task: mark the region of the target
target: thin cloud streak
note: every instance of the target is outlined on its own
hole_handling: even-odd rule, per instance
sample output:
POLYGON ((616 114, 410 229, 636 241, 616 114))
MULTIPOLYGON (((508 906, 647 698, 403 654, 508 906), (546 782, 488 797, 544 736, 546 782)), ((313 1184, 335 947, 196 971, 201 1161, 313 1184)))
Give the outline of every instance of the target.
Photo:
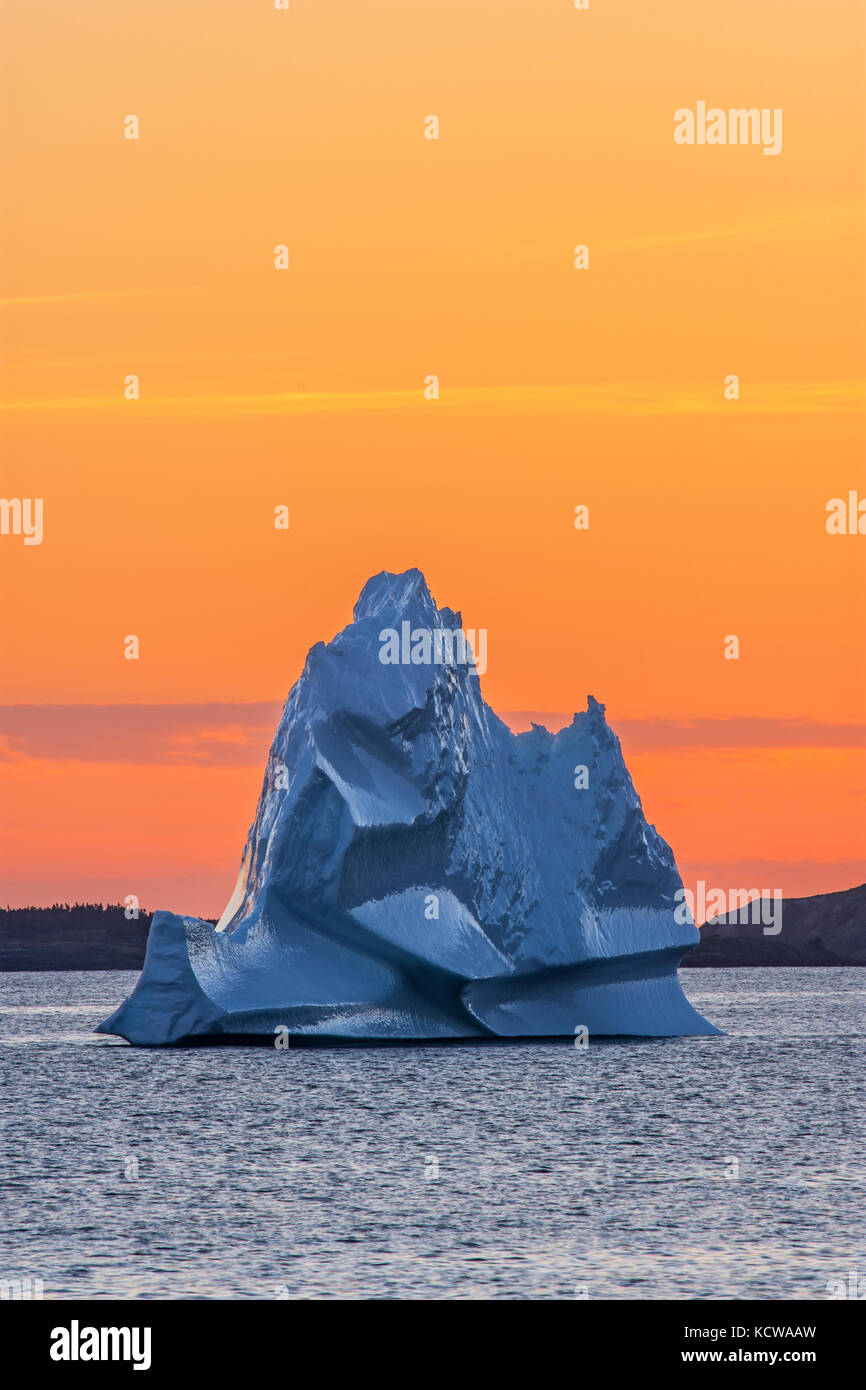
MULTIPOLYGON (((29 760, 171 766, 242 766, 262 768, 283 708, 282 701, 221 703, 81 705, 0 705, 0 762, 15 763, 29 760)), ((697 750, 742 749, 787 750, 826 749, 866 750, 866 723, 759 717, 674 719, 613 717, 612 726, 631 754, 659 752, 688 754, 697 750)), ((516 732, 526 732, 534 722, 556 731, 571 722, 571 714, 534 711, 504 711, 500 717, 516 732)))
MULTIPOLYGON (((440 396, 439 409, 476 410, 502 413, 605 414, 644 416, 723 413, 731 408, 718 387, 704 384, 672 388, 662 382, 566 385, 504 385, 493 387, 451 387, 440 396)), ((424 409, 427 403, 420 389, 372 391, 313 391, 260 394, 232 394, 155 397, 139 403, 142 410, 155 417, 181 412, 187 415, 258 417, 270 415, 424 409)), ((866 404, 866 380, 855 379, 821 382, 752 383, 737 405, 738 412, 761 414, 859 413, 866 404)), ((6 401, 0 404, 0 412, 85 411, 116 412, 126 409, 125 401, 114 396, 6 401)))
POLYGON ((54 294, 0 298, 0 308, 49 304, 106 299, 126 298, 146 292, 124 289, 104 290, 69 292, 54 294))
POLYGON ((70 762, 173 766, 262 766, 283 707, 281 702, 244 703, 77 705, 15 705, 0 707, 0 762, 19 762, 32 759, 70 762))
MULTIPOLYGON (((610 719, 614 730, 636 752, 684 751, 699 748, 729 749, 866 748, 866 723, 825 721, 802 718, 776 718, 756 716, 735 716, 723 718, 698 718, 678 720, 661 718, 637 718, 625 716, 610 719)), ((570 723, 573 716, 558 712, 510 711, 501 716, 515 732, 525 732, 535 723, 556 731, 570 723)))
POLYGON ((854 236, 862 235, 862 227, 866 214, 866 204, 854 203, 793 210, 789 213, 756 221, 722 227, 685 229, 603 240, 596 244, 599 252, 637 250, 697 245, 701 243, 734 240, 739 244, 750 239, 758 241, 783 235, 826 233, 827 229, 846 229, 854 236))

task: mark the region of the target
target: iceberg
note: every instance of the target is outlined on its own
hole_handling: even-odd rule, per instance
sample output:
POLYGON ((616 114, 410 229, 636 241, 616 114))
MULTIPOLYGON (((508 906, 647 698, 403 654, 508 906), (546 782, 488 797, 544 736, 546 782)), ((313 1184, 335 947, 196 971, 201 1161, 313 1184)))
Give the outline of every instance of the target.
POLYGON ((694 923, 676 921, 682 885, 672 851, 646 819, 603 705, 590 696, 586 709, 556 735, 540 725, 515 735, 484 701, 472 647, 440 635, 462 633, 461 613, 437 607, 420 570, 380 574, 365 584, 350 624, 330 642, 313 645, 276 730, 235 890, 217 925, 163 911, 154 915, 142 973, 133 993, 98 1029, 142 1046, 268 1039, 357 1042, 617 1035, 664 1037, 717 1033, 687 1002, 677 978, 678 961, 699 939, 694 923))

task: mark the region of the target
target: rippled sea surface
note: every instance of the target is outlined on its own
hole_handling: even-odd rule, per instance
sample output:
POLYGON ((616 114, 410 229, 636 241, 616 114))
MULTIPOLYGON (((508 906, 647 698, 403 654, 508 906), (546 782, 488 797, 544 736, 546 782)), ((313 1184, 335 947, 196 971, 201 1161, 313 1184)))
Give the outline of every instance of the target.
POLYGON ((827 1298, 829 1281, 866 1272, 863 1033, 865 970, 826 969, 686 970, 680 975, 689 998, 726 1036, 655 1041, 597 1041, 580 1050, 570 1042, 378 1048, 215 1048, 140 1050, 90 1031, 131 990, 136 976, 122 972, 0 975, 4 1124, 2 1277, 43 1278, 45 1297, 298 1298, 827 1298))

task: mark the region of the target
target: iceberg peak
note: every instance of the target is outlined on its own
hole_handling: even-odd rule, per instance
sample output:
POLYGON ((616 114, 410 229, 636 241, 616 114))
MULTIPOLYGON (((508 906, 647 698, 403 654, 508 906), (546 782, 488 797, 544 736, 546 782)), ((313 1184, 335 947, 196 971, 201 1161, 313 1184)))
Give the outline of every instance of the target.
POLYGON ((383 571, 366 581, 355 605, 353 617, 355 622, 376 617, 413 614, 422 610, 434 616, 438 611, 423 573, 415 567, 399 574, 383 571))

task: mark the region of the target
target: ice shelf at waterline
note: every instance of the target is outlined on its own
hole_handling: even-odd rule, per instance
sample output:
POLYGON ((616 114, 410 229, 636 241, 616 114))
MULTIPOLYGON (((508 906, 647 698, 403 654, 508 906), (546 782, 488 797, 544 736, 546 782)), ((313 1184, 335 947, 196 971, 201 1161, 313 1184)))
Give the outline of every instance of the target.
POLYGON ((597 700, 556 735, 539 726, 515 736, 484 702, 473 660, 425 660, 433 646, 418 640, 415 660, 383 660, 383 635, 410 623, 412 634, 461 630, 461 614, 437 607, 419 570, 370 578, 356 605, 353 622, 328 644, 315 644, 288 699, 273 742, 236 889, 218 925, 159 911, 153 919, 143 971, 133 993, 99 1029, 145 1046, 253 1035, 367 1041, 575 1035, 675 1036, 718 1032, 689 1005, 677 980, 677 962, 699 939, 694 925, 677 923, 675 894, 682 885, 671 850, 645 819, 616 739, 597 700))

